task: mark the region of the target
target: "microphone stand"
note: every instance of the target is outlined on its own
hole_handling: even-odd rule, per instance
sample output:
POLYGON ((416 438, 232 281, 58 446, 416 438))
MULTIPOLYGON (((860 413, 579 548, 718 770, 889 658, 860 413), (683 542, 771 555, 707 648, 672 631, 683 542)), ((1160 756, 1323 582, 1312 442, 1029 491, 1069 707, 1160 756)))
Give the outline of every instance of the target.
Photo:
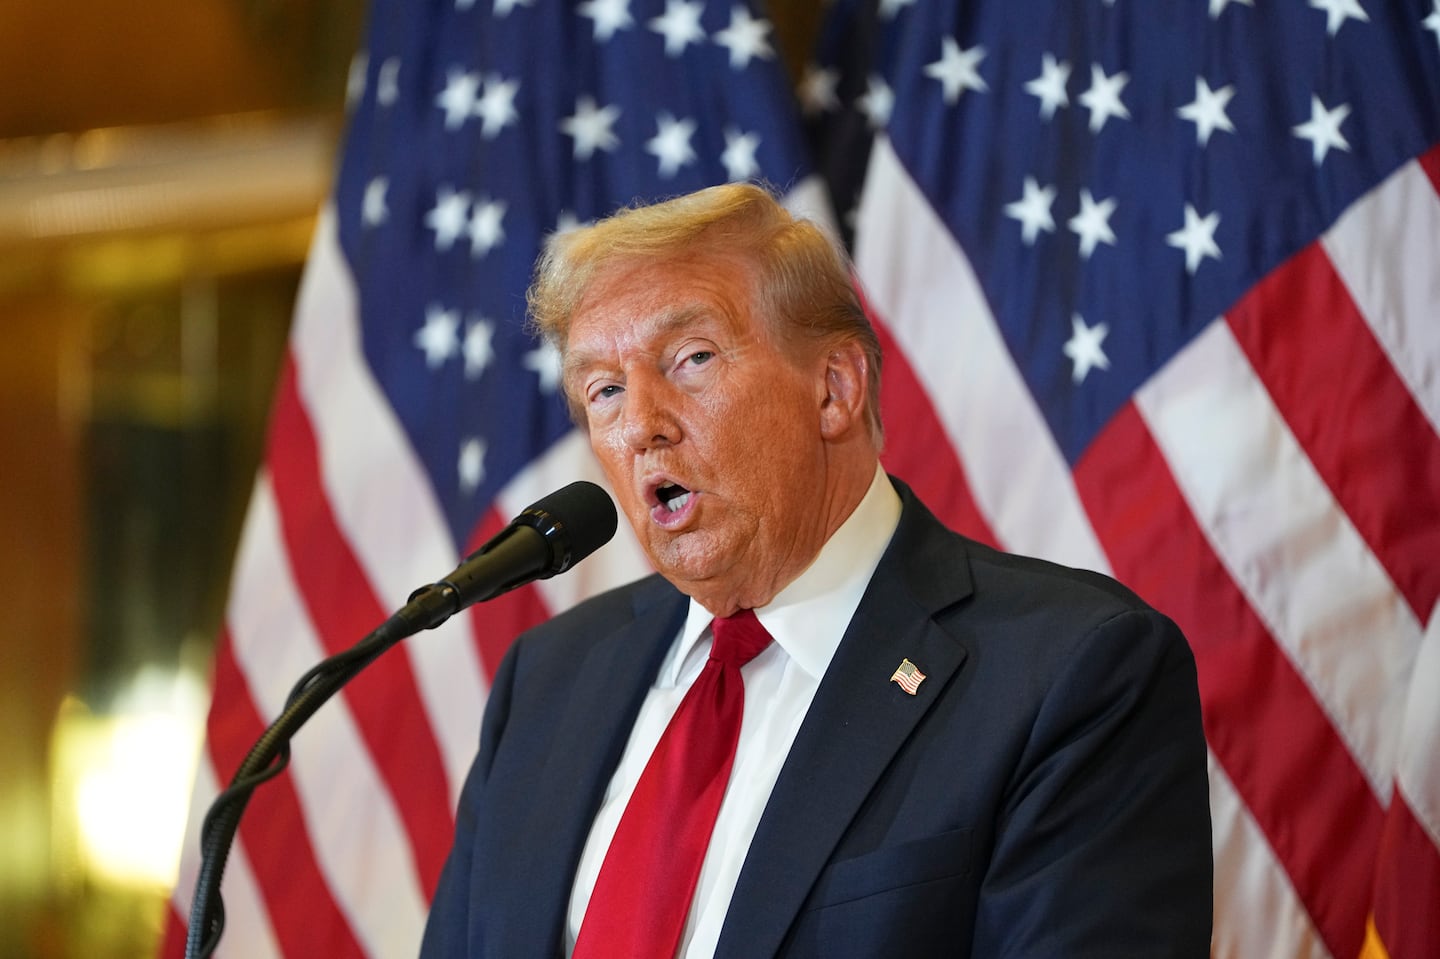
POLYGON ((268 727, 244 759, 228 787, 215 798, 204 819, 200 836, 202 857, 187 933, 185 959, 204 959, 214 952, 224 928, 224 908, 219 889, 229 852, 242 815, 254 790, 283 771, 289 763, 289 742, 302 725, 345 684, 390 647, 421 630, 435 628, 465 606, 491 598, 527 582, 560 574, 608 541, 615 533, 618 518, 607 493, 590 482, 576 481, 527 507, 508 527, 464 560, 447 578, 414 591, 406 605, 353 647, 326 659, 307 672, 292 688, 281 716, 268 727))
POLYGON ((289 693, 283 713, 262 734, 239 767, 228 787, 215 798, 202 823, 201 838, 202 860, 190 913, 184 959, 203 959, 212 955, 223 933, 225 918, 220 884, 239 821, 255 789, 283 771, 288 766, 291 739, 309 718, 351 679, 392 646, 419 631, 440 625, 461 607, 455 589, 447 584, 441 583, 419 588, 402 608, 357 644, 320 662, 301 677, 289 693))

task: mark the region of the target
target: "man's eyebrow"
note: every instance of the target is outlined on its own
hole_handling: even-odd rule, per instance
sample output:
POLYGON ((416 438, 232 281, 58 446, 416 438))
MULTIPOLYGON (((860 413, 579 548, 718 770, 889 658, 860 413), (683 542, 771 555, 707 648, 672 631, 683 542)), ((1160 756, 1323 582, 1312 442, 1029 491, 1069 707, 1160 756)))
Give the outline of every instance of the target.
MULTIPOLYGON (((641 340, 652 340, 669 336, 687 327, 709 312, 699 305, 688 305, 662 314, 648 316, 634 322, 633 328, 637 329, 641 340)), ((565 352, 565 357, 562 367, 562 382, 585 369, 603 362, 604 351, 583 346, 571 346, 565 352)))

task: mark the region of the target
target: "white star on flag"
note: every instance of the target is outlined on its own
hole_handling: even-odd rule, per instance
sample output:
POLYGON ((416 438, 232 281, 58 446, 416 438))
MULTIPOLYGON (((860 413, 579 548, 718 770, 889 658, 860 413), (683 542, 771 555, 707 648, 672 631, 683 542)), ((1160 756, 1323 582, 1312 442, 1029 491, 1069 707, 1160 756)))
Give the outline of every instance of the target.
POLYGON ((867 118, 872 129, 883 129, 888 125, 894 105, 894 93, 883 77, 877 74, 871 74, 868 79, 866 92, 857 100, 857 105, 867 118))
POLYGON ((629 0, 586 0, 577 7, 578 14, 593 19, 593 36, 596 41, 608 42, 618 30, 633 26, 634 21, 629 11, 629 0))
POLYGON ((1187 273, 1194 275, 1204 257, 1220 258, 1221 252, 1214 239, 1214 234, 1220 219, 1218 212, 1212 212, 1201 218, 1191 204, 1186 203, 1184 211, 1184 225, 1181 229, 1168 234, 1166 240, 1168 245, 1184 250, 1185 254, 1187 273))
POLYGON ((1326 108, 1318 96, 1311 94, 1311 119, 1292 128, 1295 136, 1311 141, 1313 162, 1318 167, 1323 161, 1332 147, 1349 152, 1350 145, 1339 129, 1350 112, 1350 106, 1343 103, 1331 110, 1326 108))
POLYGON ((1091 64, 1091 86, 1079 96, 1079 102, 1091 111, 1089 128, 1092 133, 1098 133, 1111 116, 1130 119, 1130 114, 1120 98, 1122 91, 1129 81, 1128 73, 1122 71, 1110 76, 1097 64, 1091 64))
POLYGON ((1063 352, 1072 362, 1072 382, 1080 385, 1092 369, 1109 370, 1109 361, 1101 346, 1108 333, 1107 324, 1100 323, 1093 327, 1088 327, 1082 317, 1077 313, 1072 316, 1072 337, 1063 345, 1063 352))
POLYGON ((445 309, 436 303, 426 308, 425 322, 415 335, 413 342, 425 354, 427 367, 434 370, 442 366, 459 348, 458 332, 460 319, 457 311, 445 309))
POLYGON ((889 21, 894 19, 904 8, 914 5, 917 0, 881 0, 879 13, 882 19, 889 21))
POLYGON ((477 73, 451 69, 448 73, 447 83, 443 91, 437 95, 435 103, 445 114, 444 128, 451 131, 460 128, 473 111, 475 99, 479 89, 480 81, 477 73))
POLYGON ((668 57, 680 57, 688 44, 704 42, 706 35, 699 21, 705 5, 698 0, 667 0, 664 14, 649 20, 648 27, 665 37, 665 52, 668 57))
POLYGON ((1211 19, 1217 19, 1229 3, 1236 3, 1247 6, 1253 6, 1253 0, 1210 0, 1208 12, 1211 19))
POLYGON ((485 441, 478 437, 472 437, 465 440, 462 444, 457 466, 461 489, 466 494, 473 493, 485 479, 485 459, 488 449, 485 441))
POLYGON ((577 101, 575 114, 560 121, 560 130, 574 139, 573 157, 578 160, 588 160, 596 149, 612 151, 619 145, 619 139, 612 129, 622 110, 612 104, 599 109, 591 96, 580 96, 577 101))
POLYGON ((347 74, 345 94, 345 103, 347 108, 352 108, 363 96, 366 89, 369 58, 365 51, 359 51, 352 57, 347 74))
POLYGON ((759 172, 759 165, 756 158, 756 152, 760 143, 759 133, 743 133, 732 127, 727 127, 724 132, 726 147, 721 156, 721 162, 726 168, 729 181, 745 181, 759 172))
POLYGON ((1327 34, 1333 38, 1347 19, 1356 19, 1363 22, 1369 22, 1369 17, 1357 0, 1310 0, 1310 6, 1314 9, 1325 11, 1327 18, 1327 34))
POLYGON ((1022 238, 1026 245, 1033 245, 1039 231, 1054 232, 1055 225, 1051 209, 1056 193, 1054 186, 1040 187, 1033 177, 1027 176, 1024 181, 1022 199, 1006 204, 1005 211, 1006 215, 1019 221, 1022 226, 1022 238))
POLYGON ((519 120, 514 103, 520 84, 518 80, 506 80, 498 74, 488 74, 483 81, 484 90, 474 101, 473 113, 482 119, 481 135, 486 139, 493 139, 507 126, 519 120))
POLYGON ((988 88, 978 72, 978 64, 986 55, 984 48, 978 45, 969 49, 961 49, 953 37, 942 38, 942 54, 940 59, 927 65, 924 72, 928 76, 939 81, 942 86, 944 99, 947 105, 954 105, 967 89, 983 92, 988 88))
POLYGON ((382 224, 388 219, 389 213, 387 202, 387 195, 389 184, 388 178, 383 176, 376 176, 367 183, 363 196, 362 205, 362 223, 367 227, 374 227, 382 224))
POLYGON ((1421 22, 1424 28, 1430 30, 1436 34, 1437 43, 1440 43, 1440 0, 1433 0, 1434 6, 1432 12, 1421 22))
POLYGON ((1081 211, 1068 221, 1068 227, 1080 237, 1079 248, 1081 256, 1086 259, 1090 257, 1098 243, 1103 242, 1110 245, 1115 245, 1116 237, 1108 222, 1116 207, 1116 200, 1111 197, 1097 203, 1088 189, 1081 189, 1081 211))
POLYGON ((831 111, 840 105, 836 90, 840 74, 835 70, 822 68, 813 62, 806 66, 797 91, 805 114, 810 115, 831 111))
POLYGON ((555 228, 552 232, 552 235, 559 235, 571 232, 584 224, 577 218, 573 212, 567 209, 562 209, 557 218, 555 228))
POLYGON ((424 224, 435 231, 435 247, 437 251, 444 252, 448 251, 466 227, 470 198, 469 191, 456 191, 445 184, 437 189, 435 206, 425 215, 424 224))
POLYGON ((532 7, 535 0, 495 0, 492 8, 494 15, 498 18, 506 17, 515 7, 519 6, 532 7))
POLYGON ((471 252, 473 257, 482 257, 502 242, 505 236, 502 221, 507 209, 507 204, 503 201, 487 199, 476 202, 468 227, 468 232, 471 242, 471 252))
POLYGON ((523 359, 523 366, 538 377, 540 389, 545 393, 552 394, 558 390, 562 370, 559 352, 547 341, 541 341, 536 348, 525 353, 523 359))
POLYGON ((657 117, 658 132, 645 145, 646 152, 658 157, 660 177, 672 178, 679 168, 692 162, 697 158, 690 141, 697 127, 694 120, 686 118, 678 120, 669 114, 662 112, 657 117))
POLYGON ((388 107, 394 104, 399 97, 399 89, 398 80, 401 63, 399 57, 390 57, 383 62, 379 71, 376 98, 379 105, 388 107))
POLYGON ((742 69, 747 66, 752 58, 769 59, 775 56, 767 37, 772 27, 765 19, 753 18, 746 7, 734 6, 731 12, 731 21, 729 26, 715 34, 715 42, 730 50, 730 66, 735 69, 742 69))
POLYGON ((1214 130, 1219 129, 1228 132, 1234 132, 1234 127, 1226 112, 1227 105, 1234 95, 1234 85, 1227 85, 1213 92, 1204 78, 1197 76, 1195 100, 1177 109, 1177 116, 1196 124, 1197 143, 1204 147, 1214 130))
POLYGON ((1042 55, 1042 71, 1040 76, 1027 82, 1024 86, 1025 91, 1037 97, 1040 101, 1040 116, 1047 121, 1051 120, 1056 110, 1069 104, 1068 94, 1066 88, 1072 69, 1068 62, 1057 62, 1051 53, 1047 52, 1042 55))
POLYGON ((493 339, 495 330, 493 322, 478 316, 468 324, 462 347, 464 363, 464 374, 467 380, 477 380, 494 359, 493 339))

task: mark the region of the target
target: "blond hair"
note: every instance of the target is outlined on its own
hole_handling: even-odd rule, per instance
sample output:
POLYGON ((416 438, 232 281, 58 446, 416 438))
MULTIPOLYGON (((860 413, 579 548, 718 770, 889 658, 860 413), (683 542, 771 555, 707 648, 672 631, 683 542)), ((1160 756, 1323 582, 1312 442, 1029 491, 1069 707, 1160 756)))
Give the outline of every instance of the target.
POLYGON ((813 222, 792 216, 767 190, 750 184, 730 184, 713 187, 656 204, 626 208, 590 226, 552 237, 539 260, 527 296, 531 326, 564 356, 572 317, 593 277, 607 264, 634 259, 674 259, 695 254, 718 253, 741 256, 755 265, 751 300, 780 344, 788 347, 803 342, 825 343, 858 342, 866 359, 868 378, 866 417, 877 448, 882 438, 879 403, 881 353, 878 339, 861 305, 852 281, 848 260, 813 222))

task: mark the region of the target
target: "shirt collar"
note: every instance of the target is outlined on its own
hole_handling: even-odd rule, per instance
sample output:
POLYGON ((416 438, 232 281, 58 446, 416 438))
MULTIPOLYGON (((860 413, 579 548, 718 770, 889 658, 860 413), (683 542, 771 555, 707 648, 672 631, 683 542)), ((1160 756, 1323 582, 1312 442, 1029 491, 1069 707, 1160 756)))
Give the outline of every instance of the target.
MULTIPOLYGON (((812 563, 766 606, 755 610, 758 619, 778 644, 805 672, 817 680, 823 675, 899 522, 902 502, 879 464, 866 495, 821 549, 812 563)), ((676 686, 687 666, 702 648, 708 652, 712 615, 692 597, 686 622, 659 676, 660 686, 676 686)))

